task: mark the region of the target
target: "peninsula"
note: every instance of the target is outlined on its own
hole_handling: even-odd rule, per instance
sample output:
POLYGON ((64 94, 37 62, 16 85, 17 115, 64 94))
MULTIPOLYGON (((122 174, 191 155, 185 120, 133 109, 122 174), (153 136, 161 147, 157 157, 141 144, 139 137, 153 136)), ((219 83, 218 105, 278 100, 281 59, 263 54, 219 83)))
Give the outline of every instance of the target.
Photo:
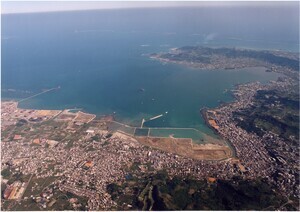
POLYGON ((215 48, 199 46, 187 46, 179 48, 172 48, 169 52, 165 53, 156 53, 150 54, 150 58, 156 59, 163 62, 181 64, 186 65, 193 68, 210 70, 223 69, 236 69, 248 67, 266 67, 270 71, 276 71, 283 68, 287 71, 290 70, 295 71, 299 71, 299 54, 290 52, 276 51, 271 51, 263 50, 263 51, 247 49, 237 48, 215 48))

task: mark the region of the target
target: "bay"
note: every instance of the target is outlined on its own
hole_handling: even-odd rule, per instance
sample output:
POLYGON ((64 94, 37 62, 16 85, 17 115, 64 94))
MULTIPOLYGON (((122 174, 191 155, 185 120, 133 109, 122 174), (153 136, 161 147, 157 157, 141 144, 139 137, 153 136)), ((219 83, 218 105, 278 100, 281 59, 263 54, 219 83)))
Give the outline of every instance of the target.
POLYGON ((173 64, 163 64, 149 58, 147 54, 155 52, 167 51, 171 48, 189 45, 230 46, 265 49, 282 49, 288 51, 298 51, 299 46, 298 33, 295 27, 299 20, 291 13, 289 17, 274 25, 274 12, 277 8, 265 12, 263 21, 253 18, 251 11, 247 10, 248 17, 233 26, 223 18, 231 19, 238 14, 245 13, 244 8, 232 11, 212 9, 211 14, 208 10, 198 9, 178 8, 174 9, 137 9, 48 13, 2 15, 2 99, 20 99, 42 91, 42 90, 60 86, 60 88, 20 103, 19 107, 38 109, 52 109, 81 108, 85 111, 99 115, 114 114, 118 121, 132 125, 139 126, 143 118, 147 119, 162 114, 161 118, 145 123, 146 126, 159 127, 192 127, 207 133, 212 133, 206 125, 200 115, 200 107, 216 107, 222 102, 233 101, 232 96, 226 91, 232 89, 235 84, 256 81, 266 82, 270 80, 276 80, 278 75, 273 73, 265 72, 263 68, 249 68, 241 70, 197 70, 173 64), (281 25, 285 20, 289 25, 281 25))

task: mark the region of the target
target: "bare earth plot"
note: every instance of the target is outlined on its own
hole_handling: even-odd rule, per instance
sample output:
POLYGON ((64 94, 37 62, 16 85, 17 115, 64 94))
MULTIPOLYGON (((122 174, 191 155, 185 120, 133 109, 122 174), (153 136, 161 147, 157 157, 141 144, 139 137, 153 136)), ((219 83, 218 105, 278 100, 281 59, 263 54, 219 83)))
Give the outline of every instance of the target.
POLYGON ((177 154, 183 156, 195 159, 202 160, 221 160, 230 158, 232 156, 231 149, 227 146, 218 145, 214 144, 194 144, 191 139, 171 138, 163 138, 143 137, 137 137, 136 139, 144 145, 150 146, 164 151, 177 154))

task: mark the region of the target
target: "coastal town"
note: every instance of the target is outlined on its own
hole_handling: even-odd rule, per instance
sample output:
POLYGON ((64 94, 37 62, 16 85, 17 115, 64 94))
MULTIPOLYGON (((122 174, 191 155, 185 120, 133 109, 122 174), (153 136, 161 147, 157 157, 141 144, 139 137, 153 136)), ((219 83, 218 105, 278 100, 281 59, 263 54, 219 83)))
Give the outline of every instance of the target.
POLYGON ((266 133, 262 138, 237 126, 233 118, 233 112, 251 105, 255 94, 258 90, 275 89, 289 89, 292 82, 286 79, 279 81, 274 81, 267 84, 261 84, 257 82, 237 86, 233 93, 237 100, 231 103, 222 105, 215 109, 209 109, 205 111, 207 121, 214 130, 231 143, 235 151, 236 156, 222 161, 198 160, 159 150, 142 144, 134 137, 120 131, 113 132, 109 131, 107 124, 108 117, 97 118, 93 115, 80 112, 72 113, 66 110, 62 111, 31 110, 17 108, 17 102, 2 102, 2 131, 1 154, 2 173, 8 173, 1 176, 6 188, 3 194, 2 207, 7 210, 15 209, 19 205, 23 210, 33 204, 39 209, 45 209, 49 210, 57 207, 59 199, 54 192, 71 193, 77 197, 68 199, 72 209, 84 208, 84 210, 106 210, 117 208, 117 203, 112 200, 110 195, 107 191, 107 185, 115 183, 120 185, 128 180, 128 176, 138 178, 142 173, 153 174, 165 169, 170 176, 192 176, 196 179, 208 179, 212 181, 219 179, 230 179, 235 176, 240 176, 247 179, 262 177, 267 179, 272 183, 287 197, 299 198, 299 183, 297 177, 299 171, 298 150, 286 151, 289 147, 282 139, 274 134, 266 133), (270 156, 268 149, 268 141, 281 146, 277 151, 281 154, 270 156), (80 197, 86 198, 84 202, 77 203, 80 197), (39 181, 46 181, 46 184, 39 185, 39 181))
MULTIPOLYGON (((39 195, 43 195, 50 185, 46 185, 38 196, 26 195, 29 190, 35 191, 35 185, 30 189, 31 181, 41 179, 45 180, 50 179, 51 185, 63 192, 70 192, 76 195, 88 198, 86 209, 93 210, 106 210, 116 206, 105 189, 108 184, 114 182, 120 184, 125 181, 128 174, 135 176, 141 173, 154 173, 160 170, 168 170, 169 176, 185 176, 190 174, 199 178, 208 177, 222 178, 240 171, 234 167, 235 162, 229 160, 218 162, 196 160, 161 151, 141 144, 136 139, 121 132, 110 133, 107 129, 106 122, 107 118, 103 120, 91 120, 87 123, 79 125, 74 120, 75 115, 68 121, 61 121, 61 116, 66 111, 53 112, 52 116, 46 116, 42 118, 51 122, 45 126, 34 123, 26 123, 19 127, 14 125, 18 123, 19 114, 26 114, 30 111, 16 108, 16 102, 2 102, 2 123, 11 123, 12 125, 6 125, 2 135, 2 170, 9 170, 10 176, 21 175, 22 177, 11 183, 3 177, 8 186, 4 192, 3 205, 14 206, 11 201, 16 200, 24 206, 31 199, 36 200, 39 195), (44 133, 37 135, 35 131, 44 133), (13 114, 12 117, 5 114, 13 114)), ((52 200, 53 196, 49 194, 43 202, 35 203, 41 208, 50 208, 55 205, 52 200)), ((38 109, 30 114, 37 113, 38 109)), ((24 115, 22 121, 28 116, 24 115)))
POLYGON ((293 196, 299 199, 299 181, 297 174, 299 171, 299 146, 293 147, 277 135, 271 132, 267 132, 261 137, 254 133, 250 133, 243 129, 237 126, 237 124, 234 120, 234 112, 242 109, 252 104, 253 98, 258 90, 280 89, 284 90, 290 88, 291 84, 290 80, 287 79, 282 82, 271 82, 270 84, 264 85, 257 82, 238 86, 237 90, 234 91, 234 95, 238 100, 233 103, 223 105, 216 109, 206 111, 209 120, 213 120, 215 124, 212 127, 225 138, 229 140, 235 148, 237 157, 245 168, 243 173, 252 178, 257 178, 258 176, 266 178, 277 186, 284 193, 288 196, 293 196), (277 154, 272 154, 269 147, 270 143, 277 146, 277 154))

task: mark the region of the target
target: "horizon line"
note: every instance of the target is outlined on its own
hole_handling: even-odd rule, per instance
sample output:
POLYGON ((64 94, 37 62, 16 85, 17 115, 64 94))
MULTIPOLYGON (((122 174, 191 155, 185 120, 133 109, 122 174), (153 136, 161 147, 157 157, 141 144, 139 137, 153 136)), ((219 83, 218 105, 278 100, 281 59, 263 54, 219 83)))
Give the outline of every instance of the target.
MULTIPOLYGON (((92 8, 58 8, 35 10, 23 10, 23 11, 4 9, 5 7, 2 1, 1 8, 1 15, 18 14, 26 14, 45 13, 68 12, 87 11, 110 10, 147 9, 156 9, 179 8, 224 8, 231 7, 229 8, 236 7, 271 7, 284 6, 288 6, 292 4, 296 4, 300 5, 298 1, 291 1, 287 2, 277 1, 272 2, 270 1, 261 1, 263 2, 257 1, 220 1, 222 2, 214 1, 210 2, 204 1, 188 1, 183 4, 164 4, 160 5, 156 4, 150 5, 128 5, 124 6, 120 5, 116 5, 112 7, 92 8)), ((153 3, 158 3, 158 1, 153 1, 153 3)), ((140 1, 140 4, 146 1, 140 1)), ((128 2, 126 0, 122 3, 128 2)), ((131 3, 136 1, 129 1, 131 3)), ((5 3, 11 3, 10 1, 5 3)), ((37 1, 39 3, 43 3, 38 1, 37 1)), ((72 3, 71 1, 67 3, 72 3)), ((87 3, 89 2, 84 2, 87 3)))

